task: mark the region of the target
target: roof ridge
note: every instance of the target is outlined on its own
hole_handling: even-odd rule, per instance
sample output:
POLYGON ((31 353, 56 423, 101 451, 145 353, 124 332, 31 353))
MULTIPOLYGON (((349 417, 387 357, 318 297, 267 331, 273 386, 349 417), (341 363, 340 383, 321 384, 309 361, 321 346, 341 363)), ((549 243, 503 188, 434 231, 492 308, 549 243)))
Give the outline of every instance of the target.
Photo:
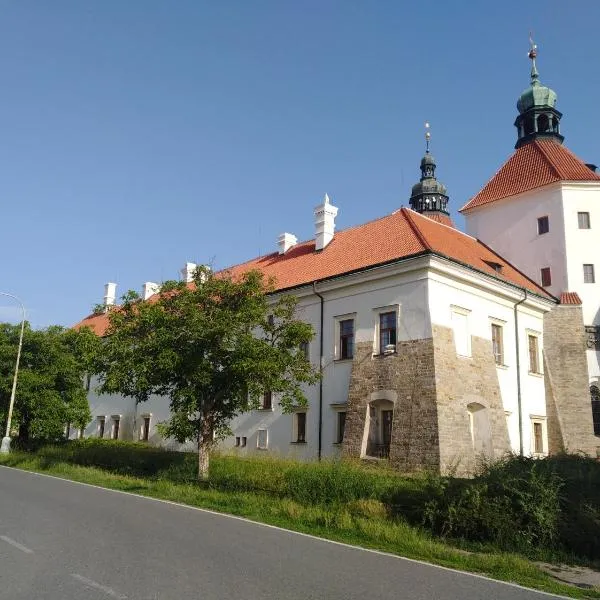
POLYGON ((405 217, 411 228, 417 237, 419 241, 424 247, 426 250, 433 251, 432 247, 426 239, 424 235, 420 230, 418 226, 413 219, 412 215, 409 214, 409 212, 415 212, 407 208, 403 207, 401 209, 402 213, 405 217))
POLYGON ((443 223, 439 221, 436 221, 425 216, 412 209, 407 207, 406 210, 415 215, 417 215, 421 218, 426 219, 431 222, 435 223, 463 236, 467 237, 475 241, 478 241, 477 238, 455 227, 452 227, 443 223))
MULTIPOLYGON (((546 161, 551 168, 559 179, 562 180, 566 178, 565 176, 554 163, 554 162, 542 145, 539 140, 534 140, 533 144, 543 156, 546 161)), ((550 143, 555 143, 554 141, 550 143)))

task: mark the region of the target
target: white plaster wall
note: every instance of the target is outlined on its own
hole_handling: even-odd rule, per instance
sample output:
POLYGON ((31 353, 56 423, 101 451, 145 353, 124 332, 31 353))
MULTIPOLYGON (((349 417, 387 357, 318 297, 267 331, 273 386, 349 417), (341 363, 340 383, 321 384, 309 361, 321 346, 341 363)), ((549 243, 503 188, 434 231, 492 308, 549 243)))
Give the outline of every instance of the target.
MULTIPOLYGON (((434 274, 431 279, 429 300, 432 323, 449 327, 453 305, 469 311, 468 320, 470 334, 491 341, 491 324, 495 321, 503 326, 504 359, 505 365, 496 367, 503 405, 506 413, 510 441, 513 451, 520 452, 517 383, 517 362, 515 338, 514 305, 520 299, 516 291, 512 298, 490 293, 464 284, 453 278, 439 274, 434 274)), ((530 374, 528 366, 529 360, 527 331, 539 334, 540 366, 543 346, 543 311, 526 303, 518 307, 519 351, 521 370, 521 389, 524 453, 529 454, 531 450, 531 416, 546 416, 544 379, 542 375, 530 374)), ((467 364, 471 359, 467 357, 459 357, 467 364)))
POLYGON ((561 292, 569 290, 567 274, 564 215, 562 205, 562 191, 560 182, 548 186, 486 205, 464 215, 467 233, 479 239, 539 284, 541 284, 540 268, 551 267, 552 284, 547 290, 557 297, 561 292), (538 235, 537 218, 548 215, 549 221, 549 233, 538 235))
POLYGON ((600 325, 600 245, 599 241, 600 231, 600 186, 596 184, 589 185, 563 184, 563 204, 565 228, 567 268, 568 272, 568 290, 577 292, 582 300, 584 321, 586 325, 600 325), (596 283, 584 283, 583 264, 594 264, 595 268, 596 283), (589 212, 591 228, 586 230, 578 228, 577 212, 589 212))

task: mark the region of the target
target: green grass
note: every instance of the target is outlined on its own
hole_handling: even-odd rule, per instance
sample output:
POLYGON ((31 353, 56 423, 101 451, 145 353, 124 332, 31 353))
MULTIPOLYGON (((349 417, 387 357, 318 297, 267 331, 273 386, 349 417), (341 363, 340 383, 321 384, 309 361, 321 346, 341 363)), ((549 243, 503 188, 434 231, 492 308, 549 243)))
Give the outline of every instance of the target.
POLYGON ((411 525, 399 512, 412 515, 422 501, 427 482, 425 478, 401 477, 388 469, 368 469, 353 463, 320 463, 300 464, 293 461, 273 459, 243 459, 235 457, 217 457, 212 461, 210 486, 200 486, 193 481, 195 462, 193 455, 163 452, 133 444, 111 444, 87 442, 41 448, 35 453, 16 452, 0 458, 0 464, 27 470, 46 473, 72 480, 231 514, 297 531, 462 570, 484 574, 497 579, 576 598, 600 598, 600 591, 584 590, 562 584, 542 572, 530 561, 516 553, 502 552, 490 545, 474 544, 437 539, 422 527, 411 525), (103 467, 91 466, 94 461, 102 461, 103 467))

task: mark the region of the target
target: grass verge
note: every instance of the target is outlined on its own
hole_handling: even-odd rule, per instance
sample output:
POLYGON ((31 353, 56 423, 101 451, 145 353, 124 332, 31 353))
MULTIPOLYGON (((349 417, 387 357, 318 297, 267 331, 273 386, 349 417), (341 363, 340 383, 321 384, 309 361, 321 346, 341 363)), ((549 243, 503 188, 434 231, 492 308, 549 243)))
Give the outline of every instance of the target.
POLYGON ((466 552, 434 538, 424 530, 409 525, 401 518, 390 519, 379 501, 371 499, 361 499, 329 505, 306 505, 292 499, 262 492, 203 488, 195 484, 176 482, 167 479, 139 477, 111 473, 96 467, 74 465, 58 460, 49 461, 34 454, 16 452, 0 457, 0 465, 53 475, 67 479, 180 503, 244 517, 252 520, 359 546, 378 550, 447 567, 486 575, 499 580, 512 582, 528 587, 574 598, 600 598, 600 591, 581 589, 561 584, 544 573, 531 562, 515 554, 503 552, 466 552))

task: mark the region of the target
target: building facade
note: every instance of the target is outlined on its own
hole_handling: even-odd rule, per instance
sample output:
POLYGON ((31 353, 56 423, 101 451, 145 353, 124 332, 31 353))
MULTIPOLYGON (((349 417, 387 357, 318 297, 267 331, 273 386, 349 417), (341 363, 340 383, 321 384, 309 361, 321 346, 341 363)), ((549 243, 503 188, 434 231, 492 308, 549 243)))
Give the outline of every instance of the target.
MULTIPOLYGON (((600 380, 595 332, 600 323, 598 293, 586 282, 594 278, 595 250, 589 239, 595 199, 600 192, 600 177, 562 146, 555 93, 540 85, 534 58, 531 86, 519 99, 517 151, 495 177, 463 209, 470 234, 456 230, 449 215, 447 189, 436 179, 436 163, 429 151, 429 135, 419 182, 411 189, 410 206, 363 225, 335 232, 336 209, 327 196, 314 210, 315 238, 301 243, 289 232, 278 237, 278 250, 229 269, 233 274, 255 268, 276 279, 276 294, 292 293, 299 298, 298 316, 312 325, 317 335, 306 350, 309 359, 323 371, 321 383, 306 389, 308 407, 283 415, 275 394, 265 394, 262 408, 240 415, 231 422, 232 435, 221 442, 221 449, 245 455, 265 452, 307 460, 339 456, 389 461, 402 470, 471 473, 480 458, 495 459, 509 451, 537 456, 568 449, 595 455, 599 443, 595 436, 589 383, 600 380)), ((119 396, 97 396, 91 384, 89 401, 95 418, 83 435, 146 440, 160 445, 178 446, 159 436, 156 425, 169 417, 169 399, 156 397, 141 405, 119 396)), ((107 315, 86 317, 78 326, 89 326, 102 336, 107 327, 107 315)), ((144 299, 156 292, 155 284, 144 285, 144 299)), ((108 287, 105 304, 114 304, 114 288, 108 287)), ((182 277, 189 279, 195 265, 187 264, 182 277)))

